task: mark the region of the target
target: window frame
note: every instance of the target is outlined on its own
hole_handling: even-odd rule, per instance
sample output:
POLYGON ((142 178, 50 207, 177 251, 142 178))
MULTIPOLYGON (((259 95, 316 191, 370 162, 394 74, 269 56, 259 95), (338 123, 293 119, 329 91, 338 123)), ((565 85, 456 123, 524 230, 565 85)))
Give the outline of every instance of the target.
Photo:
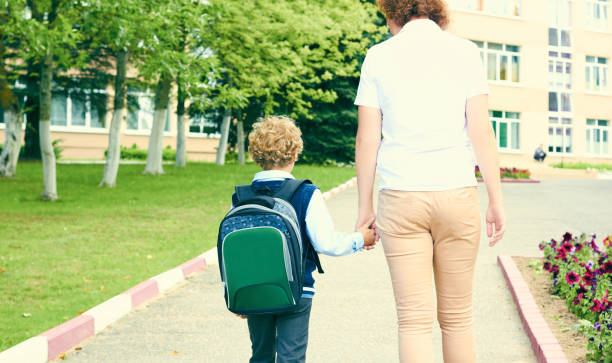
POLYGON ((521 63, 522 59, 521 54, 521 47, 516 45, 495 42, 471 40, 477 45, 486 74, 488 83, 489 82, 506 85, 521 85, 521 63), (491 54, 495 55, 495 79, 489 79, 489 55, 491 54), (501 60, 503 56, 507 57, 506 80, 501 79, 501 60), (517 57, 517 81, 513 81, 514 71, 513 69, 514 61, 513 57, 517 57), (498 44, 502 46, 501 50, 489 48, 489 44, 498 44), (508 50, 509 47, 513 47, 517 48, 517 51, 508 50))
POLYGON ((573 19, 572 14, 572 0, 548 0, 549 10, 548 12, 549 16, 549 27, 558 28, 565 30, 571 30, 572 26, 573 19), (563 3, 565 6, 562 10, 558 5, 563 3), (566 14, 562 14, 563 10, 567 10, 566 14), (566 17, 562 16, 566 15, 566 17))
MULTIPOLYGON (((214 121, 210 121, 208 114, 202 115, 201 114, 195 115, 190 115, 186 114, 187 118, 189 122, 188 127, 188 136, 196 138, 204 138, 219 139, 221 136, 220 132, 212 133, 203 133, 205 127, 215 126, 217 125, 214 121), (202 132, 192 132, 191 129, 192 126, 198 126, 202 132), (196 119, 198 121, 198 125, 193 124, 196 119)), ((217 117, 221 114, 217 111, 213 111, 217 117)))
POLYGON ((586 29, 592 31, 604 32, 608 33, 611 32, 610 21, 610 10, 611 6, 609 1, 601 0, 585 0, 585 17, 586 29), (595 10, 597 7, 600 17, 598 18, 595 17, 595 10), (604 17, 600 16, 605 13, 604 17))
POLYGON ((548 152, 555 155, 574 155, 574 125, 572 115, 571 113, 553 112, 549 112, 548 133, 548 152), (560 129, 562 130, 561 137, 561 151, 556 150, 559 145, 555 144, 551 146, 551 138, 550 129, 553 128, 553 138, 557 138, 556 130, 560 129), (566 136, 569 129, 571 137, 569 144, 566 144, 566 136), (552 118, 556 118, 558 122, 551 122, 552 118), (570 151, 566 151, 569 146, 570 151), (568 123, 563 121, 570 121, 568 123))
MULTIPOLYGON (((108 130, 109 99, 107 90, 103 89, 87 89, 72 87, 68 88, 62 87, 54 87, 52 91, 52 97, 60 91, 62 96, 65 95, 66 109, 66 125, 54 125, 51 119, 50 131, 55 132, 69 132, 92 133, 106 133, 108 130), (94 127, 91 122, 92 118, 92 110, 91 94, 95 94, 105 94, 106 101, 104 117, 104 125, 101 127, 94 127), (86 99, 84 103, 86 108, 85 113, 85 125, 79 125, 73 124, 72 115, 72 107, 73 101, 71 95, 78 92, 86 95, 86 99)), ((50 107, 53 107, 53 102, 52 100, 50 107)))
POLYGON ((573 80, 574 66, 571 52, 561 52, 557 49, 549 50, 548 63, 549 61, 549 90, 570 92, 573 88, 573 80), (560 72, 556 72, 560 64, 562 71, 560 72), (570 72, 567 71, 569 65, 570 72))
POLYGON ((600 94, 609 94, 609 89, 610 65, 609 58, 604 57, 591 56, 585 56, 585 91, 589 93, 600 94), (599 69, 598 70, 598 74, 600 81, 600 89, 595 89, 595 68, 599 69), (599 63, 601 59, 606 63, 599 63), (593 61, 589 61, 589 57, 593 59, 593 61), (589 85, 593 85, 590 88, 589 85))
POLYGON ((599 119, 595 119, 587 118, 585 123, 586 125, 586 130, 585 134, 586 138, 586 145, 585 154, 589 156, 600 157, 609 157, 611 149, 610 146, 610 133, 612 130, 610 126, 610 120, 599 119), (595 131, 598 131, 601 139, 600 144, 600 148, 596 153, 594 146, 594 139, 595 131), (607 150, 603 151, 604 145, 604 133, 607 140, 606 146, 607 150), (589 121, 594 121, 595 125, 589 125, 589 121), (605 121, 606 125, 600 125, 600 123, 604 123, 605 121))
POLYGON ((520 112, 493 110, 489 110, 489 118, 492 124, 494 130, 497 148, 499 152, 521 153, 521 117, 520 112), (500 123, 506 123, 506 147, 501 146, 501 130, 500 123), (515 124, 518 128, 518 140, 514 140, 513 131, 513 127, 515 124), (494 116, 494 112, 501 112, 502 116, 500 117, 494 116), (513 141, 517 141, 518 146, 514 149, 513 145, 513 141), (516 118, 507 116, 511 114, 518 116, 516 118))

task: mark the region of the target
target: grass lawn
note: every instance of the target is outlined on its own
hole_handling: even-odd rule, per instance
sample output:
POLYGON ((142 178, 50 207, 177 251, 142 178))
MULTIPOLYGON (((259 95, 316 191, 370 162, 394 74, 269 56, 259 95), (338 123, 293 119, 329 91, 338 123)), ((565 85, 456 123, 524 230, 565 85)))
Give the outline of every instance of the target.
POLYGON ((612 164, 602 163, 595 164, 582 162, 567 162, 563 163, 550 164, 551 166, 556 168, 579 169, 593 169, 603 171, 612 171, 612 164))
MULTIPOLYGON (((103 189, 96 187, 102 175, 104 165, 57 165, 57 174, 59 201, 42 203, 39 199, 42 188, 42 167, 40 163, 20 163, 14 180, 0 180, 0 351, 61 323, 146 279, 172 268, 212 248, 216 243, 218 223, 229 208, 234 184, 247 184, 258 169, 255 165, 219 167, 213 164, 193 163, 182 169, 164 165, 166 174, 162 176, 141 175, 144 165, 120 165, 117 188, 103 189)), ((325 192, 355 175, 354 168, 299 166, 293 171, 296 178, 309 178, 325 192)))

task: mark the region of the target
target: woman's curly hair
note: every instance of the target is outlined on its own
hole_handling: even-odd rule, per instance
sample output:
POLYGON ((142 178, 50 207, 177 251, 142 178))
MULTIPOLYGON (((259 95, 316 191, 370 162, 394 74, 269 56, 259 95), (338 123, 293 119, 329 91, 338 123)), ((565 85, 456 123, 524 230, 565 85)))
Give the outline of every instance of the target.
POLYGON ((378 6, 388 19, 393 20, 398 26, 403 26, 415 17, 427 17, 438 24, 441 28, 445 28, 448 25, 449 21, 447 6, 444 0, 377 0, 378 6))
POLYGON ((293 159, 303 151, 303 142, 301 138, 301 132, 292 119, 284 116, 269 116, 255 123, 252 130, 249 135, 249 154, 254 161, 265 170, 275 167, 285 167, 295 160, 293 159))

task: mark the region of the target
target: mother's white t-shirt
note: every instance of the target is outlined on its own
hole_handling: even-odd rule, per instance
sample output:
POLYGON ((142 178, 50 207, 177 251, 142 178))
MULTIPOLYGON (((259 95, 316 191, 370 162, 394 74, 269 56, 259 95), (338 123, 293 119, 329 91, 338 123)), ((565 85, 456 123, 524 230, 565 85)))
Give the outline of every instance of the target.
POLYGON ((455 36, 440 29, 436 23, 428 19, 418 19, 408 22, 397 35, 369 49, 362 67, 360 81, 355 104, 381 109, 383 118, 382 125, 383 139, 378 153, 377 168, 380 179, 380 189, 387 189, 407 191, 438 191, 476 185, 473 152, 467 133, 465 109, 467 99, 473 96, 488 93, 487 82, 478 48, 472 42, 455 36))

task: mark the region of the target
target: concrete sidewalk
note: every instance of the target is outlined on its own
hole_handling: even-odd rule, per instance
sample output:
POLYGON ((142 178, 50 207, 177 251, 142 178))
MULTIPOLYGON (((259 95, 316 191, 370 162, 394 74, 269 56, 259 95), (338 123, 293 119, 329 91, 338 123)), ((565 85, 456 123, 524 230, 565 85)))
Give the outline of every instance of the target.
MULTIPOLYGON (((518 185, 504 185, 509 227, 505 240, 495 248, 488 248, 484 234, 477 264, 474 307, 479 362, 536 362, 515 307, 496 262, 498 254, 523 255, 538 255, 537 243, 541 240, 561 236, 565 231, 610 232, 608 205, 612 205, 612 181, 596 180, 549 180, 540 184, 518 185)), ((226 311, 217 266, 212 266, 209 270, 193 277, 169 293, 139 309, 81 345, 82 349, 67 354, 67 360, 77 362, 248 362, 250 347, 246 322, 226 311)), ((383 251, 380 246, 374 250, 347 257, 333 258, 323 256, 322 261, 326 274, 317 276, 316 290, 311 317, 308 362, 397 362, 397 343, 394 301, 383 251)), ((356 188, 352 188, 327 202, 339 230, 352 230, 356 216, 356 188)), ((441 337, 436 324, 434 336, 437 362, 441 362, 441 337)), ((486 208, 486 191, 480 186, 481 210, 486 208)))

